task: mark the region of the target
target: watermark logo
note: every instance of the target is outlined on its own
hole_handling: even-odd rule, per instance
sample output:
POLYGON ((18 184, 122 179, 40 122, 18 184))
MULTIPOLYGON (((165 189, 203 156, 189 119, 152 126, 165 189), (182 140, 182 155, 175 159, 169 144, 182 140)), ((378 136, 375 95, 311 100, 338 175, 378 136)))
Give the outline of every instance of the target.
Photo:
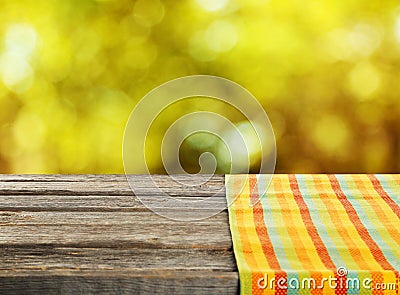
MULTIPOLYGON (((150 142, 149 131, 160 115, 173 105, 177 103, 185 103, 192 104, 200 97, 224 104, 239 113, 244 119, 240 122, 233 122, 227 113, 203 110, 199 110, 183 115, 169 125, 165 133, 161 135, 160 156, 164 170, 177 184, 181 190, 192 191, 194 187, 199 188, 207 186, 216 172, 219 165, 218 161, 223 160, 225 164, 223 173, 230 174, 246 174, 250 172, 251 162, 251 156, 255 153, 259 153, 259 162, 255 173, 266 174, 268 185, 275 170, 276 156, 275 136, 269 119, 263 108, 254 96, 244 88, 236 83, 220 77, 203 75, 197 75, 178 78, 161 85, 151 91, 141 99, 132 112, 126 125, 123 143, 123 160, 126 177, 131 188, 134 193, 144 205, 156 213, 171 219, 180 220, 197 220, 207 218, 220 212, 229 206, 226 202, 216 201, 216 197, 221 198, 224 194, 225 187, 209 196, 202 198, 190 198, 173 195, 165 188, 160 178, 152 174, 149 168, 146 145, 150 142), (180 156, 180 147, 185 140, 196 134, 209 134, 216 138, 223 143, 223 156, 207 152, 202 153, 198 158, 200 169, 195 178, 182 167, 180 156), (184 216, 177 216, 176 211, 182 208, 190 209, 194 213, 184 216), (142 181, 138 182, 133 174, 143 174, 142 181), (146 189, 142 188, 145 181, 146 189)), ((235 188, 244 187, 245 177, 240 184, 235 183, 235 188)), ((200 140, 197 144, 209 144, 200 140)), ((265 192, 259 192, 259 197, 263 196, 265 192)))
POLYGON ((338 267, 336 271, 337 275, 340 276, 347 276, 348 272, 348 270, 344 267, 338 267))
POLYGON ((304 289, 302 290, 322 289, 327 288, 335 290, 335 289, 358 290, 362 289, 369 290, 398 290, 399 286, 399 282, 395 281, 376 282, 368 277, 360 278, 356 272, 350 276, 346 267, 338 267, 335 273, 317 279, 313 277, 304 277, 300 279, 296 276, 289 278, 285 276, 280 276, 276 278, 266 273, 258 279, 257 284, 258 288, 263 289, 276 289, 285 290, 290 289, 297 290, 304 289))

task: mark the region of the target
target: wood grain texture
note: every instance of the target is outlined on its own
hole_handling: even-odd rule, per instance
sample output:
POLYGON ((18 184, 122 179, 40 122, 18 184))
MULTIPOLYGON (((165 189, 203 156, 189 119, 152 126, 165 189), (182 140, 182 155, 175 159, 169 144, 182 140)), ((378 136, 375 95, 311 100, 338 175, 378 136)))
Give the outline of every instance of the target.
POLYGON ((86 272, 82 271, 74 272, 55 272, 41 271, 36 274, 32 271, 28 273, 20 272, 10 276, 0 276, 0 286, 2 294, 234 294, 238 293, 238 275, 233 272, 219 272, 217 273, 208 271, 204 272, 176 272, 162 271, 156 272, 108 271, 86 272))
MULTIPOLYGON (((110 175, 111 180, 105 180, 105 175, 78 175, 75 177, 72 175, 59 175, 59 179, 49 175, 21 175, 17 176, 2 176, 0 182, 0 195, 8 195, 12 194, 17 195, 21 194, 26 195, 48 194, 61 195, 134 195, 124 175, 110 175), (32 181, 28 181, 28 177, 32 177, 32 181)), ((214 195, 225 197, 224 182, 224 177, 221 175, 212 176, 210 180, 201 185, 186 186, 181 183, 190 183, 192 180, 197 182, 199 178, 206 180, 210 176, 195 176, 183 175, 176 177, 177 181, 167 176, 161 175, 154 175, 153 178, 159 189, 155 189, 149 184, 148 179, 140 175, 131 175, 130 177, 135 181, 136 186, 140 193, 149 195, 158 194, 160 189, 164 192, 172 196, 193 196, 208 197, 214 195)))
MULTIPOLYGON (((126 294, 234 294, 238 292, 238 275, 234 258, 226 210, 210 218, 192 222, 178 222, 159 216, 148 210, 132 192, 124 175, 0 175, 0 294, 35 294, 39 293, 58 294, 126 294)), ((225 204, 224 176, 213 176, 207 183, 187 187, 178 181, 190 181, 193 176, 179 176, 177 181, 165 176, 155 176, 157 183, 163 190, 179 198, 211 198, 208 206, 225 204)), ((155 205, 162 206, 163 201, 141 176, 132 176, 140 188, 140 192, 154 197, 155 205)), ((197 214, 191 206, 174 210, 179 217, 197 214)), ((210 210, 206 207, 200 210, 210 210)))

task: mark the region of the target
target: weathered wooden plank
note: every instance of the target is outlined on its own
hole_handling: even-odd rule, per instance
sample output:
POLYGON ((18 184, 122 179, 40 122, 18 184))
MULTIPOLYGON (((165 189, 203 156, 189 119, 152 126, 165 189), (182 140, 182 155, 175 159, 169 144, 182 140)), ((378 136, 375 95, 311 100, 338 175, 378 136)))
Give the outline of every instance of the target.
POLYGON ((74 294, 80 293, 87 294, 236 294, 238 291, 238 275, 236 272, 186 271, 133 272, 129 271, 61 271, 57 272, 53 271, 4 272, 0 272, 0 289, 2 294, 74 294))
MULTIPOLYGON (((146 227, 155 231, 152 227, 157 225, 161 227, 174 229, 187 228, 222 227, 227 227, 228 215, 226 211, 220 213, 212 217, 201 220, 186 222, 178 222, 167 218, 161 217, 151 211, 147 210, 142 212, 53 212, 43 212, 39 211, 27 212, 23 211, 15 212, 0 212, 0 225, 15 226, 31 225, 34 226, 42 226, 46 225, 53 226, 69 225, 86 226, 115 226, 124 225, 131 226, 133 230, 139 227, 146 227), (145 224, 137 224, 138 220, 146 221, 145 224)), ((176 210, 177 215, 189 215, 194 213, 185 210, 176 210)))
MULTIPOLYGON (((65 245, 77 247, 116 247, 187 248, 232 249, 232 245, 226 214, 210 218, 205 221, 187 222, 178 222, 158 216, 152 212, 125 212, 126 214, 118 219, 111 217, 117 212, 105 212, 94 218, 90 216, 91 212, 82 214, 77 212, 52 212, 54 213, 31 212, 24 217, 25 221, 13 217, 11 222, 4 222, 0 234, 0 245, 65 245), (32 219, 31 223, 23 224, 29 222, 28 218, 32 219), (45 214, 40 217, 38 213, 45 214), (40 221, 35 224, 35 219, 40 221)), ((193 214, 185 211, 181 214, 193 214)))
POLYGON ((153 271, 157 270, 174 271, 218 271, 223 272, 236 271, 236 265, 231 251, 206 249, 152 249, 134 248, 124 249, 102 248, 82 248, 54 247, 42 245, 34 248, 21 246, 17 247, 13 246, 4 246, 0 247, 1 267, 0 272, 7 270, 19 271, 28 270, 109 270, 153 271))
MULTIPOLYGON (((82 212, 87 211, 140 211, 147 210, 140 200, 136 196, 130 195, 125 196, 87 195, 78 196, 76 195, 0 195, 0 211, 78 211, 82 212)), ((188 199, 194 202, 200 200, 208 199, 202 206, 205 209, 220 208, 226 205, 226 198, 222 196, 206 197, 194 197, 176 197, 179 199, 188 199)), ((166 200, 164 197, 152 197, 152 205, 155 207, 162 207, 166 200)), ((187 210, 195 208, 195 203, 190 203, 185 206, 187 210)), ((146 200, 150 200, 150 196, 146 196, 146 200)), ((184 205, 182 205, 182 210, 184 205)))
POLYGON ((146 210, 140 200, 133 196, 91 196, 61 195, 0 195, 0 211, 69 211, 78 211, 82 212, 89 211, 133 211, 146 210))
MULTIPOLYGON (((39 194, 44 195, 48 194, 53 195, 134 195, 127 181, 122 178, 118 177, 119 181, 103 181, 93 176, 86 179, 81 175, 76 176, 60 177, 59 180, 50 180, 50 176, 43 176, 33 177, 34 181, 29 181, 27 177, 19 179, 1 175, 0 178, 0 195, 16 195, 21 194, 28 195, 39 194)), ((225 196, 224 184, 224 180, 223 176, 212 176, 208 181, 201 185, 188 186, 176 181, 168 176, 155 175, 154 178, 159 188, 164 192, 173 196, 210 196, 212 195, 225 196)), ((140 194, 159 195, 160 190, 151 186, 146 176, 137 175, 135 176, 129 176, 134 178, 136 183, 136 187, 140 194)), ((199 178, 206 180, 210 176, 198 176, 198 178, 186 175, 176 175, 176 179, 185 183, 190 183, 190 181, 196 179, 197 182, 199 178)), ((113 175, 112 178, 117 178, 113 175)))

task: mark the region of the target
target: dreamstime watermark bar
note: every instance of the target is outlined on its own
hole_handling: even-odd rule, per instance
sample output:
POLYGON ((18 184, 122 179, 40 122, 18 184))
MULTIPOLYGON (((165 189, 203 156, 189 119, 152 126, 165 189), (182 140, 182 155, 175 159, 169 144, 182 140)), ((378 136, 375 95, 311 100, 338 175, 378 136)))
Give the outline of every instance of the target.
POLYGON ((288 278, 283 276, 275 277, 274 276, 270 277, 268 273, 258 279, 257 284, 260 289, 275 289, 286 290, 290 289, 297 290, 303 289, 307 290, 328 288, 333 289, 337 289, 358 290, 362 289, 371 290, 396 290, 400 289, 400 281, 386 282, 375 282, 369 277, 361 279, 358 277, 348 277, 348 270, 343 267, 339 267, 334 274, 318 279, 311 277, 300 278, 294 277, 288 278))

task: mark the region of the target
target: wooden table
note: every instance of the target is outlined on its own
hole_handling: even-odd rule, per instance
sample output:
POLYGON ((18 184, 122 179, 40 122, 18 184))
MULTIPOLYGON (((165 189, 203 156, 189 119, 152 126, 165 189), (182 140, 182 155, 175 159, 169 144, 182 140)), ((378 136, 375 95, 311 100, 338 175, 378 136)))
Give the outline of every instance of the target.
MULTIPOLYGON (((161 217, 145 208, 132 192, 124 175, 0 175, 0 244, 0 294, 19 293, 65 293, 70 294, 85 293, 123 293, 198 294, 234 294, 238 292, 238 275, 234 257, 226 210, 213 217, 201 221, 179 222, 161 217)), ((178 196, 202 197, 209 196, 224 187, 224 176, 214 176, 207 185, 186 190, 167 176, 158 176, 158 180, 166 190, 178 196)), ((219 193, 216 197, 225 203, 225 194, 219 193)), ((193 214, 189 209, 182 210, 176 214, 193 214)), ((140 183, 142 177, 135 176, 140 183)), ((146 191, 146 182, 142 189, 146 191)))

